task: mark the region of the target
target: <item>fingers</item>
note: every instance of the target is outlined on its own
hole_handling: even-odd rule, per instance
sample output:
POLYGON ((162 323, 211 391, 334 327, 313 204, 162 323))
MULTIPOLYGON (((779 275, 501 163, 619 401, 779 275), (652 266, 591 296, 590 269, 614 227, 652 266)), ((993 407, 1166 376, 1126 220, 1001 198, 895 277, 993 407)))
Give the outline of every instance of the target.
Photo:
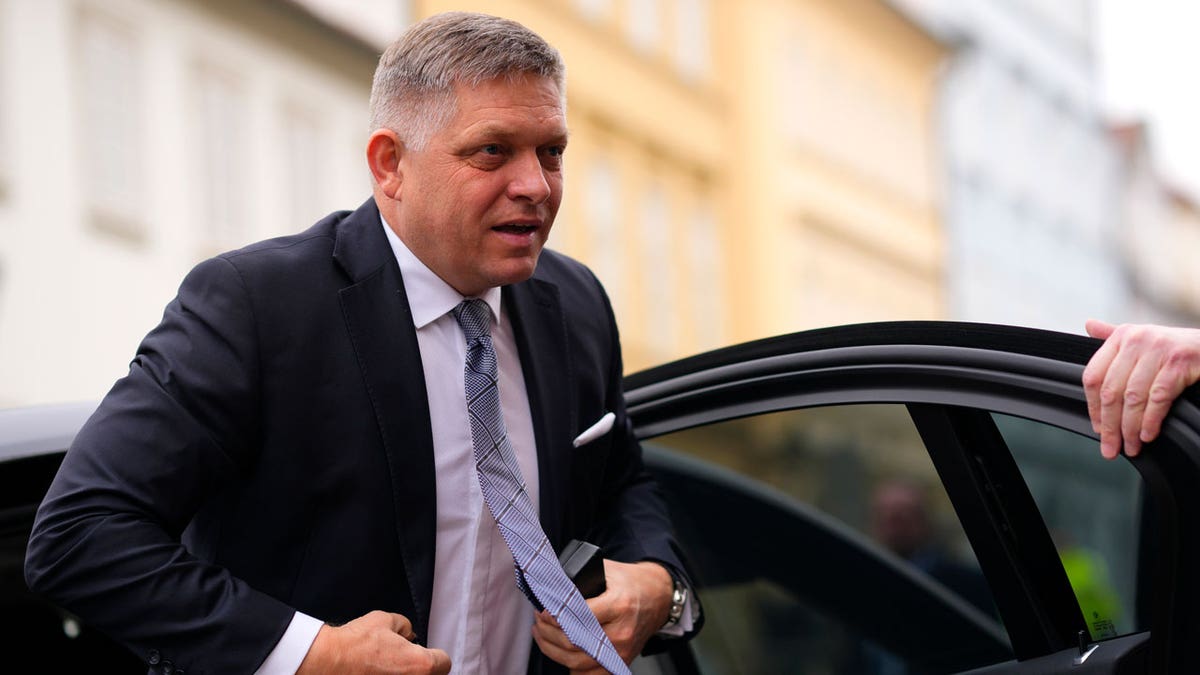
POLYGON ((1107 339, 1116 329, 1115 325, 1096 319, 1088 319, 1085 323, 1085 327, 1089 336, 1100 339, 1107 339))
MULTIPOLYGON (((1149 393, 1159 371, 1157 362, 1148 358, 1140 358, 1133 366, 1119 396, 1119 432, 1126 456, 1136 456, 1141 451, 1144 419, 1149 400, 1149 393)), ((1114 448, 1111 455, 1115 457, 1119 448, 1114 448)), ((1102 439, 1102 455, 1106 448, 1102 439)))
POLYGON ((533 628, 533 636, 537 642, 561 652, 569 651, 577 649, 570 641, 552 615, 545 609, 535 615, 535 622, 533 628))
POLYGON ((416 635, 412 628, 410 620, 406 617, 399 614, 389 613, 388 616, 392 631, 411 641, 416 639, 416 635))
MULTIPOLYGON (((1089 321, 1087 325, 1089 333, 1096 337, 1107 336, 1105 341, 1090 360, 1084 371, 1083 380, 1089 415, 1094 431, 1100 435, 1102 457, 1113 460, 1121 451, 1124 428, 1131 430, 1130 436, 1136 439, 1140 434, 1132 431, 1139 428, 1146 400, 1129 387, 1130 379, 1142 360, 1143 348, 1138 328, 1124 325, 1117 327, 1098 321, 1089 321)), ((1144 361, 1138 371, 1138 379, 1154 378, 1148 361, 1144 361)), ((1140 450, 1140 442, 1126 446, 1127 453, 1134 455, 1140 450)))
POLYGON ((1150 442, 1160 433, 1163 422, 1175 400, 1189 384, 1189 374, 1187 370, 1178 366, 1174 362, 1168 361, 1167 365, 1160 370, 1148 388, 1149 396, 1141 423, 1140 442, 1150 442))
POLYGON ((602 673, 606 672, 590 655, 573 645, 548 611, 544 610, 536 615, 532 633, 535 641, 539 648, 545 656, 575 672, 587 673, 596 672, 602 673))
POLYGON ((373 610, 356 621, 380 626, 384 629, 397 634, 410 641, 416 640, 416 635, 412 627, 411 621, 401 614, 386 612, 382 610, 373 610))
POLYGON ((451 662, 449 656, 445 651, 438 649, 427 649, 426 651, 431 660, 430 671, 433 675, 449 675, 451 668, 451 662))
MULTIPOLYGON (((1109 374, 1109 369, 1119 349, 1119 340, 1113 339, 1104 342, 1091 358, 1084 371, 1083 382, 1089 415, 1094 432, 1101 433, 1103 420, 1101 398, 1102 389, 1109 374)), ((1089 321, 1089 333, 1093 330, 1092 321, 1089 321)))
POLYGON ((416 637, 410 621, 403 615, 376 610, 339 626, 323 625, 297 671, 298 675, 332 672, 377 673, 392 673, 396 672, 445 675, 452 669, 448 653, 437 649, 428 649, 414 642, 416 637))

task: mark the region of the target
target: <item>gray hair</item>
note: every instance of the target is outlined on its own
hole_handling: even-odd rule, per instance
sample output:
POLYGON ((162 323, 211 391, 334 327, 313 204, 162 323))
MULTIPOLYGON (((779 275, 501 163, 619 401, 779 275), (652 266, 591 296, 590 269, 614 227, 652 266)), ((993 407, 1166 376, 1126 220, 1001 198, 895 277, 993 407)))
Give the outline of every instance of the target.
POLYGON ((553 79, 565 101, 565 66, 558 51, 535 33, 515 21, 485 14, 462 12, 444 12, 427 18, 412 25, 382 54, 374 76, 370 100, 371 131, 386 127, 396 131, 404 143, 415 149, 422 149, 432 134, 445 126, 456 111, 453 87, 458 83, 475 86, 482 82, 502 77, 514 79, 526 74, 553 79))

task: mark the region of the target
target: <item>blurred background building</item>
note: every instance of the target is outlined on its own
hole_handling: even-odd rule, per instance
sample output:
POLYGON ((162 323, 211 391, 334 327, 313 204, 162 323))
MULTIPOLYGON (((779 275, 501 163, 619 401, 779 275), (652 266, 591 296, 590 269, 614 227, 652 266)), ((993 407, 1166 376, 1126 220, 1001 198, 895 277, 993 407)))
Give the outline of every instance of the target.
POLYGON ((1149 136, 1150 131, 1143 122, 1113 124, 1111 134, 1119 153, 1118 218, 1124 226, 1120 243, 1132 295, 1128 311, 1133 320, 1145 320, 1180 325, 1200 325, 1200 269, 1191 255, 1200 250, 1200 208, 1195 197, 1163 175, 1156 161, 1149 136))
MULTIPOLYGON (((187 270, 205 256, 267 236, 297 230, 333 208, 355 207, 370 193, 363 163, 367 96, 379 46, 364 34, 332 26, 296 4, 277 2, 142 0, 0 0, 0 311, 0 405, 100 397, 125 370, 141 337, 157 322, 187 270)), ((391 2, 376 2, 376 21, 398 32, 408 18, 391 2)))
POLYGON ((1080 332, 1086 316, 1196 323, 1200 314, 1200 281, 1184 256, 1200 238, 1200 217, 1193 197, 1159 177, 1143 126, 1106 120, 1097 100, 1093 2, 1012 0, 508 0, 461 2, 423 0, 0 0, 0 406, 99 397, 125 370, 140 337, 153 327, 186 271, 205 256, 269 236, 298 231, 329 211, 354 208, 370 195, 364 154, 370 81, 379 52, 411 21, 438 11, 471 8, 526 22, 561 50, 567 62, 571 139, 566 195, 550 245, 588 262, 606 284, 617 309, 629 371, 729 343, 830 324, 893 319, 955 319, 1013 323, 1080 332))
POLYGON ((947 193, 943 222, 950 245, 947 280, 951 316, 965 320, 1010 323, 1079 332, 1088 318, 1125 316, 1129 292, 1119 250, 1120 204, 1118 159, 1102 109, 1094 46, 1095 1, 1063 0, 1049 3, 1032 0, 898 0, 924 24, 956 48, 946 63, 936 118, 947 193))

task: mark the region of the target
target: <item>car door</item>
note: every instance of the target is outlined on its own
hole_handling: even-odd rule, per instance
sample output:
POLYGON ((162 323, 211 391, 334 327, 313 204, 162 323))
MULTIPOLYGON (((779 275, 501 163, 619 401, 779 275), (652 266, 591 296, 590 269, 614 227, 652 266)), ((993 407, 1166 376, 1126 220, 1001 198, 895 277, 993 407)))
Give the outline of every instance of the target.
POLYGON ((0 632, 4 663, 14 670, 17 664, 37 664, 38 672, 56 672, 146 673, 146 664, 123 647, 60 608, 29 591, 24 581, 23 566, 25 551, 35 513, 73 437, 96 406, 91 402, 83 402, 0 410, 0 632))
POLYGON ((660 478, 705 608, 706 624, 696 640, 661 657, 636 661, 637 672, 992 673, 1184 673, 1196 669, 1189 650, 1199 622, 1185 599, 1195 596, 1200 474, 1200 410, 1192 390, 1176 405, 1161 437, 1137 458, 1104 461, 1089 422, 1080 381, 1084 364, 1100 342, 1079 336, 1013 327, 939 322, 904 322, 838 327, 778 337, 711 352, 627 377, 628 406, 650 466, 660 478), (874 525, 873 489, 899 481, 921 481, 950 562, 939 568, 884 544, 874 525), (980 601, 973 574, 984 580, 985 597, 980 601))

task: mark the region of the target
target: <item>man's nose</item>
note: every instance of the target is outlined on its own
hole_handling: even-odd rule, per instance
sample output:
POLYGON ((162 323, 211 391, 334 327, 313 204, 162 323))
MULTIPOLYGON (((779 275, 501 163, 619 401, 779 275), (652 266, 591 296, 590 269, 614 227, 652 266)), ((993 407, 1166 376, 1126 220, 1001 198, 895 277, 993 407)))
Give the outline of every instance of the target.
POLYGON ((551 194, 551 188, 546 174, 546 170, 536 152, 530 152, 521 154, 510 163, 512 174, 510 178, 507 191, 510 199, 526 199, 535 204, 539 204, 547 200, 551 194))

